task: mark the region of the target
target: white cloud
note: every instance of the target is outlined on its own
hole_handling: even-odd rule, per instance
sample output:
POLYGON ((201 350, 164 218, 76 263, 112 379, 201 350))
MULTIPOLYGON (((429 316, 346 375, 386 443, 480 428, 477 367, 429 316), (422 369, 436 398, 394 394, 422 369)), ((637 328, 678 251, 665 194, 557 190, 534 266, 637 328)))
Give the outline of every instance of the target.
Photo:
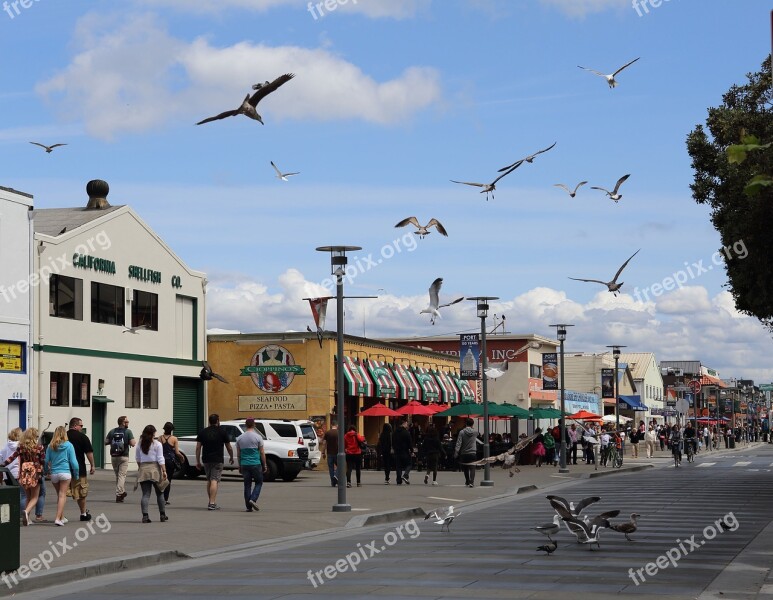
POLYGON ((583 17, 589 14, 601 12, 611 9, 631 8, 631 0, 539 0, 544 4, 555 7, 566 14, 572 17, 583 17))
POLYGON ((75 37, 83 46, 67 66, 51 78, 38 84, 37 91, 56 104, 65 120, 83 120, 87 133, 108 140, 121 133, 143 131, 182 119, 187 123, 238 106, 259 72, 270 80, 288 71, 298 75, 281 90, 281 102, 271 97, 260 104, 261 114, 269 113, 271 119, 289 118, 327 121, 355 119, 385 125, 405 121, 418 111, 436 103, 441 97, 439 74, 432 68, 408 66, 399 77, 383 82, 376 81, 353 64, 325 49, 310 49, 294 46, 272 47, 243 42, 224 48, 215 47, 203 38, 188 42, 171 37, 154 16, 142 15, 116 23, 110 19, 90 15, 79 22, 75 37))

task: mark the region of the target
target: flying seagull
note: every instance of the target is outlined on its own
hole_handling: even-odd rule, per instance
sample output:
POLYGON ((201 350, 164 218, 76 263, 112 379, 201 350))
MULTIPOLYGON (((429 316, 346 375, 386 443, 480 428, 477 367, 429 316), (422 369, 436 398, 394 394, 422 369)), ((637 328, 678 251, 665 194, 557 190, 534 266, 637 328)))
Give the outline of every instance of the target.
MULTIPOLYGON (((218 115, 205 119, 196 124, 199 125, 222 119, 229 117, 236 116, 241 114, 258 121, 262 124, 264 124, 260 114, 257 112, 256 107, 260 100, 274 91, 294 77, 295 75, 290 72, 279 77, 270 83, 262 84, 251 96, 248 93, 241 105, 236 109, 223 112, 218 115)), ((252 89, 256 89, 254 85, 252 89)))
POLYGON ((552 523, 547 523, 531 528, 547 536, 550 541, 553 541, 551 535, 554 535, 558 533, 560 529, 561 517, 557 514, 555 514, 552 523))
POLYGON ((150 326, 146 324, 142 324, 144 325, 140 325, 133 327, 127 328, 129 327, 124 327, 122 334, 123 333, 127 333, 136 334, 141 330, 149 330, 150 326))
POLYGON ((205 381, 209 381, 214 378, 224 383, 229 383, 226 379, 220 375, 214 372, 211 367, 207 361, 202 361, 203 368, 200 372, 200 378, 205 381))
POLYGON ((465 464, 481 466, 487 463, 502 462, 502 468, 510 468, 509 476, 513 477, 516 472, 520 472, 516 465, 519 452, 529 445, 539 434, 535 434, 521 439, 511 448, 505 452, 495 456, 491 456, 487 459, 482 459, 469 463, 463 463, 465 464))
POLYGON ((442 304, 439 303, 439 292, 443 282, 443 278, 437 278, 431 285, 429 289, 429 297, 430 299, 428 307, 422 310, 419 314, 428 313, 432 315, 431 322, 434 326, 436 318, 440 318, 440 314, 439 309, 443 307, 447 307, 462 301, 465 297, 460 297, 450 302, 442 304))
POLYGON ((43 144, 35 142, 29 142, 30 144, 38 146, 42 148, 44 148, 46 153, 51 153, 53 150, 55 148, 68 145, 65 143, 60 143, 54 144, 50 146, 47 146, 43 144))
POLYGON ((600 501, 600 496, 592 496, 584 498, 576 503, 568 501, 562 497, 551 495, 546 496, 546 497, 557 512, 562 516, 579 516, 583 509, 592 504, 600 501), (557 506, 570 514, 567 515, 562 515, 557 506))
POLYGON ((289 181, 288 177, 299 174, 301 172, 294 172, 282 173, 278 167, 277 167, 273 161, 269 162, 276 172, 278 174, 275 176, 283 181, 289 181))
POLYGON ((630 176, 630 174, 626 174, 619 179, 616 184, 612 192, 602 187, 595 186, 591 186, 591 189, 595 189, 603 191, 608 195, 610 199, 611 199, 617 203, 623 196, 618 193, 620 187, 630 176))
POLYGON ((508 369, 508 361, 506 360, 500 363, 490 363, 485 371, 486 376, 490 379, 495 379, 500 377, 505 374, 508 369))
POLYGON ((543 153, 548 151, 554 147, 557 142, 554 142, 553 144, 546 148, 538 151, 505 167, 501 168, 498 172, 502 172, 514 167, 520 166, 523 162, 532 163, 536 156, 543 153))
POLYGON ((617 524, 612 524, 609 528, 620 533, 623 533, 628 541, 634 541, 628 536, 637 530, 637 520, 641 515, 633 512, 630 516, 630 521, 625 523, 617 524))
POLYGON ((606 286, 609 292, 611 292, 616 296, 619 289, 623 286, 624 282, 617 283, 617 279, 630 261, 640 250, 639 248, 631 257, 628 258, 618 270, 612 280, 608 282, 590 279, 584 279, 569 277, 570 279, 579 281, 599 283, 606 286))
POLYGON ((578 65, 578 67, 582 69, 590 72, 602 77, 606 79, 610 89, 617 87, 617 82, 615 78, 618 74, 626 68, 640 59, 641 57, 635 59, 624 65, 611 74, 605 74, 589 68, 583 67, 578 65))
POLYGON ((429 228, 435 226, 438 232, 442 235, 447 237, 448 235, 446 230, 443 226, 437 219, 433 218, 424 226, 420 224, 415 216, 411 216, 402 220, 395 225, 396 228, 403 227, 409 224, 413 225, 418 229, 414 233, 420 236, 421 239, 430 234, 429 228))
POLYGON ((519 161, 511 165, 511 168, 500 175, 489 184, 451 180, 453 183, 479 187, 483 188, 480 193, 486 193, 486 201, 490 192, 493 200, 496 183, 504 177, 509 174, 521 165, 524 161, 519 161))
POLYGON ((554 184, 554 186, 559 187, 563 189, 568 193, 571 198, 575 197, 577 192, 580 187, 588 183, 587 181, 580 181, 573 190, 572 190, 564 184, 560 183, 554 184))
POLYGON ((434 519, 437 520, 441 520, 446 518, 454 513, 454 506, 450 506, 444 509, 445 508, 436 509, 431 511, 425 515, 424 520, 434 519))
POLYGON ((563 520, 567 525, 572 533, 576 536, 578 543, 588 544, 589 550, 592 550, 592 544, 596 543, 600 550, 600 533, 602 529, 609 529, 611 525, 608 519, 616 517, 620 513, 619 509, 602 513, 586 521, 574 516, 563 517, 563 520))
POLYGON ((537 547, 537 551, 542 551, 546 552, 548 556, 552 554, 557 548, 558 544, 556 541, 551 541, 547 544, 537 547))

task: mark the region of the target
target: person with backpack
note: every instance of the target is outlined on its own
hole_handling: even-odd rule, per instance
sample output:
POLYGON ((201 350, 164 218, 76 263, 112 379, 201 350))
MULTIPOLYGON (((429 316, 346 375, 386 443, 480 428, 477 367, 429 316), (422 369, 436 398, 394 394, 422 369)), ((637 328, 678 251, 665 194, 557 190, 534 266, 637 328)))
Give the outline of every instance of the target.
POLYGON ((117 420, 118 427, 111 429, 108 433, 105 439, 105 445, 109 447, 111 461, 116 477, 116 503, 122 503, 127 495, 125 488, 125 481, 128 468, 130 448, 136 446, 136 441, 131 431, 128 427, 129 422, 127 416, 120 416, 117 420))
POLYGON ((174 474, 183 463, 184 457, 180 451, 177 437, 173 435, 174 425, 172 422, 166 422, 163 428, 165 433, 157 438, 162 443, 163 454, 165 462, 165 468, 169 484, 163 491, 165 505, 170 505, 169 498, 172 478, 174 474))

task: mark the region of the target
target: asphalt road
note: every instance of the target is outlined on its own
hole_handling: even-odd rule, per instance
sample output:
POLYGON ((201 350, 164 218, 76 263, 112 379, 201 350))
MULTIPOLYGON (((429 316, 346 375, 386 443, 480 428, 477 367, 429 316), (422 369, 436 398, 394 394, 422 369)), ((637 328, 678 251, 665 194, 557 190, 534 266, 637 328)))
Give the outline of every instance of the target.
MULTIPOLYGON (((473 505, 458 504, 462 513, 445 533, 431 521, 405 521, 372 527, 333 531, 324 535, 256 544, 199 558, 62 585, 57 588, 19 594, 15 598, 115 598, 117 593, 138 598, 244 598, 289 599, 317 597, 354 598, 542 598, 600 599, 632 594, 640 598, 723 598, 733 600, 773 597, 773 579, 768 580, 773 546, 771 519, 773 446, 757 445, 737 452, 701 454, 695 464, 684 463, 677 469, 664 460, 654 469, 591 479, 557 480, 552 489, 479 501, 473 505), (632 543, 614 531, 604 531, 598 551, 579 544, 565 529, 555 537, 560 547, 549 557, 535 550, 546 538, 529 528, 550 520, 553 513, 544 496, 550 492, 574 500, 597 494, 602 500, 587 509, 589 515, 618 508, 623 516, 635 511, 642 515, 632 543), (724 516, 734 531, 724 531, 715 522, 724 516)), ((462 488, 448 488, 437 494, 456 501, 462 488)), ((161 530, 147 529, 151 541, 161 530)))

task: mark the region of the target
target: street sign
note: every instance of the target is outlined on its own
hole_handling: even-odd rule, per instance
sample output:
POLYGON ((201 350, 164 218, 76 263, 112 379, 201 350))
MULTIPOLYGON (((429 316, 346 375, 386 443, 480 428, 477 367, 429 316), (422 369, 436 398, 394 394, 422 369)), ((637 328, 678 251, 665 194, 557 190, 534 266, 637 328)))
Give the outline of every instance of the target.
POLYGON ((701 382, 698 380, 693 380, 689 382, 689 386, 691 389, 695 394, 699 394, 701 391, 701 382))

